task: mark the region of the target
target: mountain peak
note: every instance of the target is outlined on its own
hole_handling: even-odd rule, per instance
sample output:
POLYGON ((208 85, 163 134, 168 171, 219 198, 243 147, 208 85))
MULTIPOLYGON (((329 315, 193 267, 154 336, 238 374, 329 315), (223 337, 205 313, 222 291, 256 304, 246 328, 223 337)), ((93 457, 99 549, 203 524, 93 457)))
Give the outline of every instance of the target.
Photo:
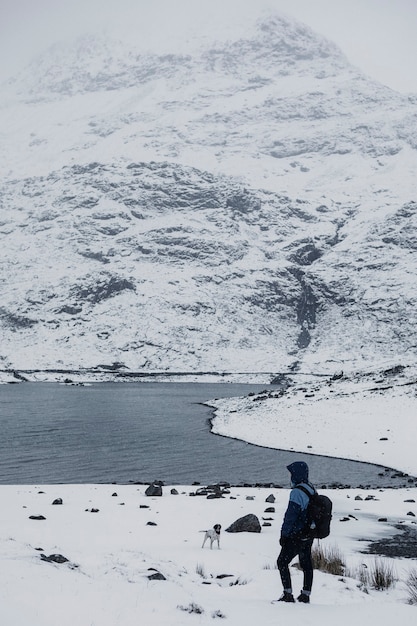
POLYGON ((204 38, 204 45, 148 52, 129 42, 91 35, 51 49, 15 83, 22 95, 19 102, 1 107, 0 158, 5 176, 1 187, 0 280, 4 286, 0 317, 3 340, 1 359, 15 367, 48 368, 59 362, 73 368, 118 362, 133 370, 273 371, 304 366, 311 370, 349 369, 412 352, 416 302, 411 278, 416 275, 414 181, 417 164, 417 120, 413 102, 370 80, 350 66, 337 47, 294 20, 274 15, 236 29, 234 36, 204 38))

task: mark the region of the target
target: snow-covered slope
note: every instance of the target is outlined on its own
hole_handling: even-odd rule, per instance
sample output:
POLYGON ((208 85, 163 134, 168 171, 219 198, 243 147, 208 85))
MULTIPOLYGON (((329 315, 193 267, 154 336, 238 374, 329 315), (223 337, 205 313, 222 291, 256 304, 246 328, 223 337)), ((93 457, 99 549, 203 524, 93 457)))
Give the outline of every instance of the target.
POLYGON ((372 367, 376 360, 387 363, 412 362, 415 354, 416 293, 414 288, 416 235, 417 230, 414 178, 417 161, 417 98, 402 96, 368 79, 351 66, 336 47, 297 22, 275 15, 257 22, 236 38, 172 54, 145 53, 127 44, 90 36, 52 49, 3 89, 0 110, 0 164, 4 175, 0 190, 0 279, 2 287, 0 368, 24 369, 117 367, 133 370, 275 372, 289 368, 323 371, 372 367))

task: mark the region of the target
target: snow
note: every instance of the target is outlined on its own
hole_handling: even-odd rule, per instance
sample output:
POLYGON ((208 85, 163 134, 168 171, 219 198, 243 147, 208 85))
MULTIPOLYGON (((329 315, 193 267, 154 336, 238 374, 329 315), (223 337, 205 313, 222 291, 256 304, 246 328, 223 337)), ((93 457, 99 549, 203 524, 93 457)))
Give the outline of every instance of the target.
POLYGON ((417 380, 415 368, 406 368, 397 376, 379 374, 345 377, 335 380, 330 377, 319 378, 305 377, 304 381, 291 387, 282 395, 278 392, 268 392, 249 397, 214 400, 209 403, 217 409, 211 427, 214 433, 232 437, 262 446, 369 462, 379 465, 392 467, 417 477, 417 458, 415 452, 415 443, 417 435, 417 380))
MULTIPOLYGON (((288 502, 289 489, 276 488, 271 475, 271 487, 232 486, 222 498, 210 499, 195 494, 197 486, 176 486, 177 494, 171 493, 171 486, 164 486, 162 497, 145 496, 146 485, 130 484, 0 486, 1 503, 0 544, 3 566, 0 570, 0 621, 8 626, 30 624, 37 626, 73 626, 130 626, 138 623, 175 626, 210 623, 220 618, 232 626, 250 626, 256 619, 267 625, 285 622, 288 626, 330 624, 351 625, 354 619, 360 625, 373 620, 381 626, 390 625, 396 620, 406 624, 414 618, 416 607, 410 605, 406 582, 410 573, 416 572, 416 557, 412 543, 410 558, 375 556, 366 551, 372 540, 384 540, 404 530, 416 534, 417 490, 414 479, 408 478, 409 488, 391 489, 319 489, 333 500, 332 534, 320 546, 340 551, 345 565, 344 575, 333 575, 316 570, 310 605, 271 604, 281 593, 279 574, 275 566, 281 522, 288 502), (387 590, 377 591, 361 584, 361 572, 374 569, 377 560, 394 571, 395 584, 387 590), (250 512, 269 524, 259 533, 225 533, 231 523, 250 512), (218 523, 222 525, 221 548, 201 548, 203 531, 218 523), (40 555, 62 554, 69 561, 61 564, 43 561, 40 555), (275 496, 275 512, 266 512, 268 495, 275 496), (157 570, 166 580, 148 579, 157 570), (52 505, 56 498, 62 498, 63 505, 52 505), (29 519, 42 514, 44 520, 29 519)), ((286 376, 290 385, 282 395, 277 388, 247 397, 209 401, 217 408, 213 431, 267 446, 376 462, 417 475, 415 455, 416 371, 411 367, 382 371, 378 374, 313 378, 302 374, 286 376)), ((291 567, 294 594, 302 587, 302 573, 291 567)))
MULTIPOLYGON (((67 626, 103 626, 147 624, 178 626, 195 623, 206 624, 218 619, 231 626, 248 626, 256 620, 268 625, 284 622, 289 625, 335 623, 348 626, 355 620, 362 625, 371 619, 382 626, 397 620, 407 623, 414 618, 415 608, 408 605, 405 581, 409 571, 415 569, 415 559, 385 559, 393 564, 398 581, 391 590, 363 592, 358 580, 348 576, 336 576, 316 571, 310 606, 271 604, 281 593, 279 574, 275 568, 281 520, 288 501, 288 489, 231 487, 230 493, 219 499, 207 499, 203 496, 190 496, 195 487, 177 486, 178 495, 172 495, 168 486, 163 487, 163 497, 146 497, 144 485, 30 485, 32 486, 0 486, 2 509, 0 541, 3 565, 0 576, 0 620, 4 625, 67 626), (238 518, 249 513, 272 518, 270 527, 263 527, 261 533, 228 533, 224 530, 238 518), (200 531, 211 528, 215 522, 223 525, 220 548, 201 548, 203 535, 200 531), (70 561, 60 564, 42 561, 40 547, 45 555, 62 554, 70 561), (275 513, 264 514, 269 494, 276 496, 275 513), (166 580, 149 580, 150 567, 162 573, 166 580), (203 609, 201 614, 190 614, 185 610, 194 605, 203 609), (29 519, 29 515, 44 515, 43 521, 29 519), (62 498, 63 505, 51 505, 55 498, 62 498)), ((410 513, 417 505, 403 502, 416 497, 416 489, 385 490, 366 492, 355 489, 328 492, 334 503, 332 535, 320 545, 338 547, 351 573, 366 563, 371 569, 376 557, 362 553, 370 540, 394 534, 393 524, 415 529, 410 513), (377 522, 380 517, 387 517, 387 522, 377 522)), ((301 572, 291 568, 294 594, 301 588, 301 572)))
POLYGON ((385 358, 397 363, 399 353, 413 359, 416 303, 414 293, 416 220, 413 202, 417 153, 415 101, 365 77, 350 65, 338 48, 300 23, 274 12, 258 20, 256 6, 239 24, 223 11, 221 28, 210 28, 218 13, 207 21, 207 37, 183 51, 167 39, 170 54, 162 56, 158 44, 146 51, 128 37, 88 35, 53 47, 2 89, 0 101, 0 165, 4 181, 0 190, 0 280, 4 297, 0 309, 3 338, 0 362, 3 370, 83 370, 117 362, 136 372, 271 372, 285 370, 298 363, 307 371, 359 369, 385 358), (118 281, 119 289, 103 293, 103 285, 118 281), (301 258, 304 246, 314 249, 310 259, 301 258), (299 342, 300 332, 309 333, 309 342, 299 342))

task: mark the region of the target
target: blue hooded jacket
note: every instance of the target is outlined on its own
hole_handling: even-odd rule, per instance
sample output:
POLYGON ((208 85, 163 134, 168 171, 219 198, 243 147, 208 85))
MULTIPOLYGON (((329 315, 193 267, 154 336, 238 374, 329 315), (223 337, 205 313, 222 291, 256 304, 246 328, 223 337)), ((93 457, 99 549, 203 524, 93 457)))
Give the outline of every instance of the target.
POLYGON ((307 523, 307 507, 309 502, 309 498, 304 492, 294 487, 301 485, 307 489, 312 495, 315 491, 314 487, 308 482, 308 466, 305 462, 299 461, 286 466, 291 476, 291 483, 293 488, 290 493, 289 503, 285 514, 281 530, 281 538, 286 538, 298 539, 304 537, 307 523))

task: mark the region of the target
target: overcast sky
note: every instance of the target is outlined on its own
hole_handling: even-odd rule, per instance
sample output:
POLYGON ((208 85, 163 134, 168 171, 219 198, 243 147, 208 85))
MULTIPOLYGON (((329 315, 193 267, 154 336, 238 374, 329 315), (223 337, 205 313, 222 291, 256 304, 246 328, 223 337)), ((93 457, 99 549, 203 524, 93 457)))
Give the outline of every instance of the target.
POLYGON ((128 39, 133 37, 145 47, 185 45, 186 40, 198 35, 202 40, 207 32, 220 36, 234 26, 244 28, 245 19, 260 12, 260 7, 273 7, 297 18, 339 45, 351 62, 376 79, 399 91, 417 93, 417 72, 416 68, 417 50, 417 0, 0 0, 0 80, 7 78, 29 62, 35 56, 55 41, 66 40, 78 34, 106 29, 128 39))

